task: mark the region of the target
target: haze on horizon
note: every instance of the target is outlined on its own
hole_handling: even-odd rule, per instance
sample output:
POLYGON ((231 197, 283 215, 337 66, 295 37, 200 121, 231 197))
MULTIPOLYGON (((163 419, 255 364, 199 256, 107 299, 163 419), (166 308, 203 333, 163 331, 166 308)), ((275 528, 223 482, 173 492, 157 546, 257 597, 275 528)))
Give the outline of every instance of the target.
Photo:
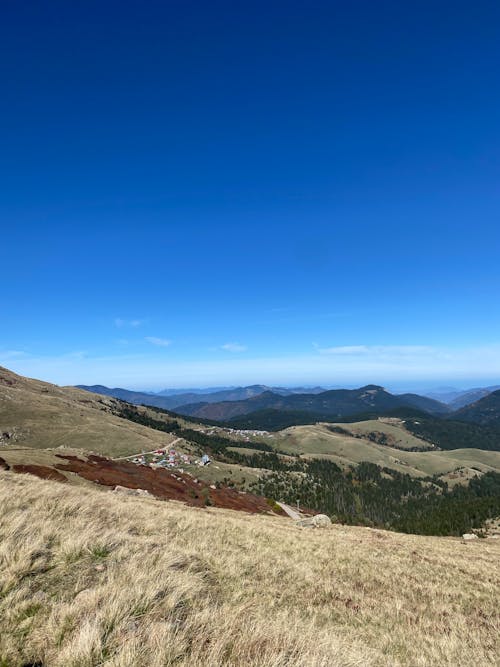
POLYGON ((102 384, 140 389, 254 384, 359 386, 369 383, 408 388, 454 385, 461 388, 500 384, 500 310, 499 306, 500 206, 500 4, 491 2, 363 2, 355 3, 256 2, 251 5, 192 3, 90 3, 10 4, 3 7, 0 31, 3 54, 0 224, 2 228, 2 280, 0 286, 0 364, 22 374, 61 384, 102 384))

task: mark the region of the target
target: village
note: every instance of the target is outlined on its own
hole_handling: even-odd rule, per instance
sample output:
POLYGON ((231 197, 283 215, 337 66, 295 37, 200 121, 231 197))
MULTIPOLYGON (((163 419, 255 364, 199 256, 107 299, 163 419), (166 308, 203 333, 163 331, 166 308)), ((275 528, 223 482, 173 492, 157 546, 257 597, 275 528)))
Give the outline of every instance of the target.
POLYGON ((212 427, 204 432, 208 435, 213 435, 219 433, 226 433, 231 435, 235 435, 241 438, 246 442, 250 442, 251 438, 260 437, 275 437, 269 431, 261 430, 237 429, 226 427, 212 427))
POLYGON ((160 448, 152 452, 134 456, 131 461, 138 465, 148 466, 152 468, 176 468, 180 473, 184 472, 184 467, 196 465, 202 467, 209 465, 211 461, 210 457, 205 453, 198 459, 187 454, 179 451, 171 447, 164 448, 160 448))

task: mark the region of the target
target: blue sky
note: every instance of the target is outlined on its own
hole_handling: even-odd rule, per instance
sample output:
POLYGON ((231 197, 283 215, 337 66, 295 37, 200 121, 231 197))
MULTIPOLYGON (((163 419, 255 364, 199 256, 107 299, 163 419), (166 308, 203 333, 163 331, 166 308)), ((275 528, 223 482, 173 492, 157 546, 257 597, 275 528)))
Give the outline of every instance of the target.
POLYGON ((2 178, 0 205, 2 279, 0 283, 0 364, 22 373, 63 384, 92 383, 147 388, 263 383, 353 385, 375 382, 391 386, 500 383, 500 217, 500 5, 496 2, 255 2, 246 4, 223 2, 53 2, 3 3, 0 35, 2 90, 0 167, 2 178))

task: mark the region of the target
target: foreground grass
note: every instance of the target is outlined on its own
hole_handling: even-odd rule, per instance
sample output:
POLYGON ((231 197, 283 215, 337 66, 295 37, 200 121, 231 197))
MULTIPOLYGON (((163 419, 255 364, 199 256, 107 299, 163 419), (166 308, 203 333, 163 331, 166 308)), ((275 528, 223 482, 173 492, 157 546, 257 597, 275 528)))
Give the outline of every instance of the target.
POLYGON ((196 667, 216 665, 278 667, 293 666, 324 667, 498 665, 498 608, 500 543, 484 539, 467 544, 455 539, 409 536, 368 529, 336 526, 324 531, 299 530, 287 519, 247 515, 212 509, 199 510, 153 500, 117 496, 109 492, 57 484, 19 475, 0 473, 0 666, 15 667, 40 660, 45 667, 162 667, 168 665, 196 667))

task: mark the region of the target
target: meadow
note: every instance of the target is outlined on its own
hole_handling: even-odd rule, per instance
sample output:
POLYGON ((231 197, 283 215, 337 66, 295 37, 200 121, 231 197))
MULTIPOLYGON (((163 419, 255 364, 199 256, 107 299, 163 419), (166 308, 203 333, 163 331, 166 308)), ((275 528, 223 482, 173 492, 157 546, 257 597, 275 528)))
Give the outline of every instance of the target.
POLYGON ((290 519, 206 508, 198 509, 171 502, 121 496, 95 489, 48 482, 24 475, 0 472, 0 664, 5 667, 39 664, 45 667, 140 667, 189 666, 336 667, 498 665, 500 554, 499 540, 485 539, 468 543, 456 538, 418 537, 365 528, 336 525, 324 530, 300 529, 290 519))

